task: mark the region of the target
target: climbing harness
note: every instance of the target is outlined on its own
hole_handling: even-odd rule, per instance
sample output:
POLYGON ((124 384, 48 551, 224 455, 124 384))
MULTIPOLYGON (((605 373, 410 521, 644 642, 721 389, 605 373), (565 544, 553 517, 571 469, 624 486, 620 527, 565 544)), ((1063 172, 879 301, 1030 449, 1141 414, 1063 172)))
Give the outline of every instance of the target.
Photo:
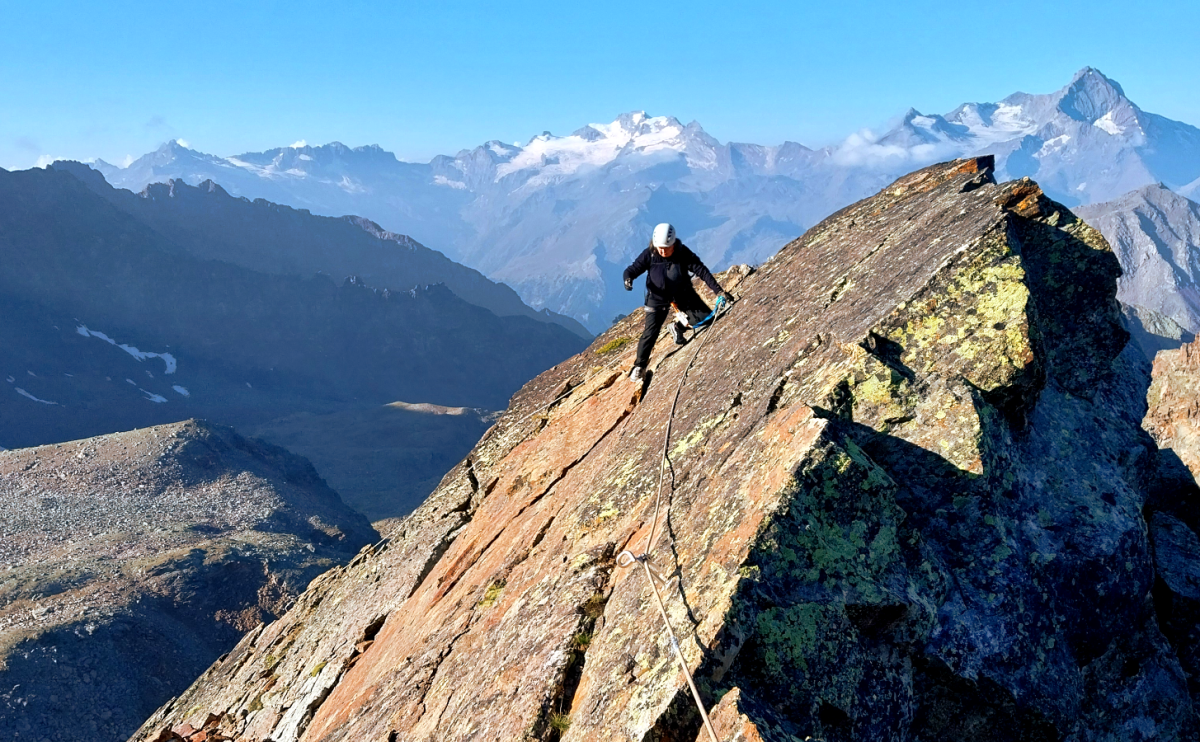
MULTIPOLYGON (((674 492, 674 471, 669 458, 669 441, 675 413, 682 387, 699 352, 707 339, 708 332, 698 342, 690 360, 684 370, 676 389, 665 429, 663 447, 655 505, 650 531, 642 549, 642 554, 638 555, 627 549, 617 555, 616 564, 623 568, 629 568, 636 563, 641 565, 651 587, 657 607, 666 627, 671 647, 685 675, 693 697, 711 741, 719 742, 670 622, 660 591, 670 589, 677 579, 678 575, 669 579, 662 576, 650 563, 659 521, 664 481, 669 467, 671 472, 671 491, 674 492)), ((698 333, 702 330, 711 329, 716 319, 729 310, 729 303, 719 296, 713 311, 693 329, 698 333)))

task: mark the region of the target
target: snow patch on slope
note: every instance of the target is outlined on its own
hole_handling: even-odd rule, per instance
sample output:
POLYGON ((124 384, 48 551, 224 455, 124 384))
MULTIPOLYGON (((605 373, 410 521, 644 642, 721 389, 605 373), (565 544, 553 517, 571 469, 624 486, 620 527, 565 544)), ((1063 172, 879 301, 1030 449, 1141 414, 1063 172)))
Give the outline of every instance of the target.
POLYGON ((15 391, 19 394, 33 401, 47 405, 57 405, 59 403, 42 399, 41 399, 28 392, 22 388, 15 388, 15 391))
POLYGON ((174 374, 177 369, 177 361, 171 353, 158 353, 141 351, 136 347, 125 344, 120 344, 102 332, 91 330, 84 325, 76 327, 76 332, 82 336, 98 338, 123 350, 139 361, 143 361, 152 358, 161 358, 165 364, 165 374, 174 374))
POLYGON ((1118 136, 1124 133, 1124 129, 1120 125, 1115 122, 1114 117, 1115 111, 1110 111, 1102 117, 1093 122, 1093 125, 1111 135, 1118 136))

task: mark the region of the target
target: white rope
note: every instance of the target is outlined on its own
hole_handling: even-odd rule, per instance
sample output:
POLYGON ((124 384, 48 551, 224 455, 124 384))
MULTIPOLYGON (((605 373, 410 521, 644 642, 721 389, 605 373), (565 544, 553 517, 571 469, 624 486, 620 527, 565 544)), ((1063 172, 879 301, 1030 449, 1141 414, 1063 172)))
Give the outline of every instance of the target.
POLYGON ((659 591, 660 586, 665 590, 670 589, 676 578, 667 579, 649 564, 649 560, 655 543, 666 471, 671 466, 671 489, 674 490, 674 474, 669 457, 669 442, 675 413, 682 387, 693 364, 717 319, 728 310, 722 310, 723 299, 718 299, 718 303, 704 336, 698 342, 677 386, 666 424, 655 505, 651 528, 640 556, 636 556, 628 549, 617 555, 617 565, 625 569, 636 563, 641 564, 652 589, 659 612, 666 626, 672 649, 685 675, 693 697, 711 741, 719 742, 674 632, 659 591))

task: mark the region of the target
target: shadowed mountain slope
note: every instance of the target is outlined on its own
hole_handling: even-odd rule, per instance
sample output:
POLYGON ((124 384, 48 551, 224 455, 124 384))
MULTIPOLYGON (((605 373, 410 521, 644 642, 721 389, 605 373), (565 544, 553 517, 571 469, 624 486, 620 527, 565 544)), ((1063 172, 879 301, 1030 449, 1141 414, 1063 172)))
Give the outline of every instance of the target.
POLYGON ((1170 190, 1161 184, 1152 184, 1138 189, 1109 202, 1082 207, 1076 211, 1105 235, 1121 262, 1123 273, 1118 282, 1118 298, 1126 308, 1134 334, 1151 360, 1157 350, 1176 347, 1191 340, 1200 328, 1200 205, 1170 190))
POLYGON ((823 221, 760 268, 723 278, 741 301, 706 334, 682 349, 661 340, 645 386, 625 380, 639 318, 625 318, 579 355, 527 383, 495 427, 388 541, 314 584, 285 617, 255 632, 144 725, 134 740, 194 738, 253 740, 706 740, 642 569, 617 566, 622 549, 640 553, 652 530, 660 472, 671 485, 649 561, 663 574, 679 576, 661 589, 683 655, 726 738, 733 727, 764 740, 1075 740, 1193 739, 1198 729, 1182 661, 1196 639, 1160 632, 1152 590, 1159 570, 1142 507, 1156 494, 1155 443, 1139 426, 1146 406, 1115 296, 1119 264, 1102 237, 1028 180, 995 184, 991 157, 945 163, 914 173, 823 221), (660 468, 664 429, 674 408, 668 468, 660 468))
MULTIPOLYGON (((0 338, 6 351, 0 360, 0 447, 13 448, 201 416, 234 425, 251 425, 301 411, 327 413, 354 407, 375 407, 399 400, 498 409, 524 381, 579 349, 585 341, 561 327, 526 317, 502 317, 462 300, 441 284, 400 292, 374 290, 353 279, 339 286, 325 276, 294 277, 259 273, 231 263, 198 258, 148 223, 117 208, 68 173, 54 170, 0 172, 0 257, 0 338)), ((240 205, 269 212, 266 205, 240 205)))
POLYGON ((397 402, 369 409, 356 409, 322 415, 300 412, 247 429, 249 434, 285 448, 310 460, 328 483, 341 495, 346 503, 373 521, 407 515, 421 504, 446 473, 465 456, 493 422, 496 414, 478 409, 397 402))
POLYGON ((389 232, 361 216, 323 217, 267 201, 232 197, 211 180, 192 186, 180 180, 149 184, 138 194, 110 186, 98 172, 81 163, 59 161, 52 167, 70 172, 119 209, 143 221, 194 256, 238 265, 263 273, 305 277, 324 272, 338 281, 353 275, 369 287, 397 291, 441 283, 465 301, 485 308, 500 316, 524 316, 558 324, 590 340, 591 336, 581 325, 567 317, 536 311, 524 304, 510 287, 492 282, 477 271, 458 264, 404 235, 389 232))

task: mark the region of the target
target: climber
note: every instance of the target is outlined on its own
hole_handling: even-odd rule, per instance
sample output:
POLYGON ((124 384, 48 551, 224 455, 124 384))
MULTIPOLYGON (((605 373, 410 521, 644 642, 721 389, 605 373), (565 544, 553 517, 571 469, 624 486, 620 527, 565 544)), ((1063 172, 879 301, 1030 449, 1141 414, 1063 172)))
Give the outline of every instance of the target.
POLYGON ((676 345, 684 345, 687 341, 684 333, 687 326, 693 327, 711 314, 711 310, 694 290, 689 273, 699 278, 716 294, 727 302, 732 303, 733 297, 725 292, 702 261, 685 245, 677 239, 674 227, 666 222, 654 227, 650 244, 624 271, 624 288, 631 292, 634 279, 647 272, 645 302, 645 326, 638 345, 635 363, 629 375, 630 381, 641 381, 653 347, 673 303, 679 312, 679 319, 672 324, 672 331, 676 345))

